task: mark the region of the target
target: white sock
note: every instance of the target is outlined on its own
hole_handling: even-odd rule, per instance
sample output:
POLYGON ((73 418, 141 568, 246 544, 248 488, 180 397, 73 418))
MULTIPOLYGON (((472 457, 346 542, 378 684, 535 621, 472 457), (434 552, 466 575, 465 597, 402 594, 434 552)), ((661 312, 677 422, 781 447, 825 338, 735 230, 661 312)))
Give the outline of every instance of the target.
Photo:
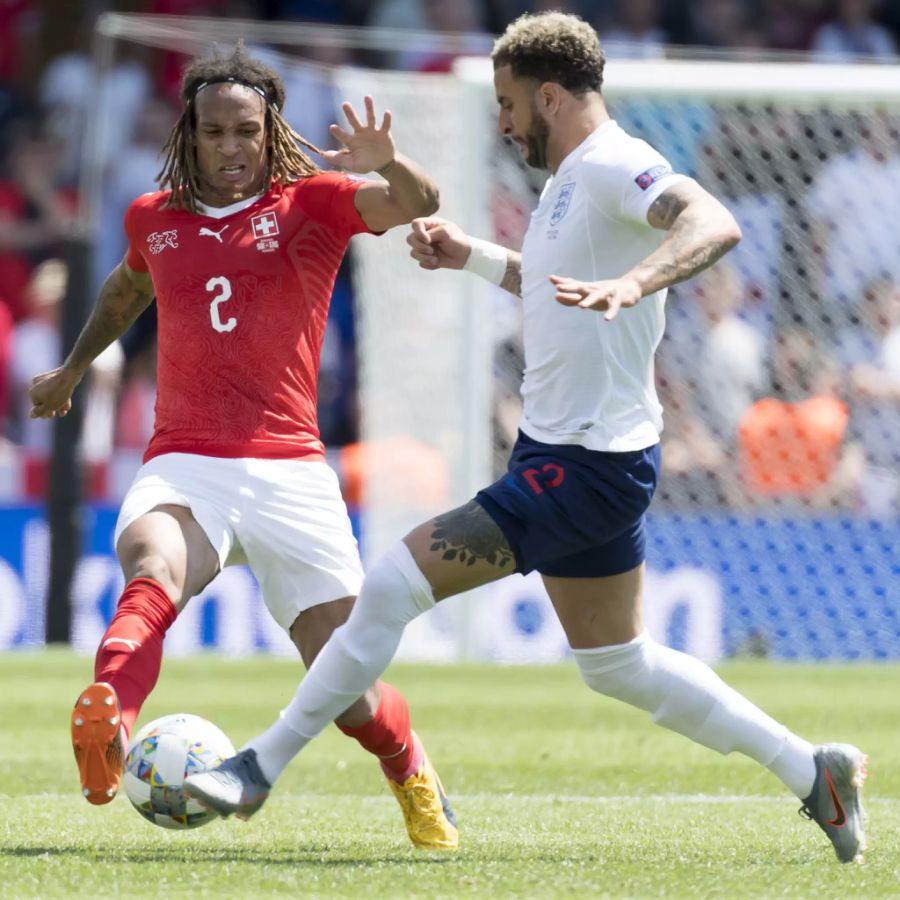
POLYGON ((788 731, 785 743, 778 755, 768 766, 769 770, 785 784, 799 799, 804 800, 811 794, 815 778, 814 746, 809 742, 788 731))
POLYGON ((283 718, 279 718, 269 729, 250 740, 241 750, 254 749, 257 755, 257 761, 263 774, 271 786, 290 761, 309 740, 299 735, 284 723, 283 718))
POLYGON ((705 664, 695 658, 655 643, 646 632, 626 644, 573 651, 583 679, 588 686, 602 694, 618 699, 649 712, 653 721, 724 754, 734 751, 741 752, 767 767, 800 797, 810 794, 814 775, 813 749, 726 684, 705 664))
POLYGON ((270 784, 274 783, 288 763, 305 745, 358 699, 373 684, 389 665, 399 645, 405 626, 435 604, 431 587, 404 543, 398 542, 369 571, 347 622, 335 631, 320 652, 277 722, 245 746, 256 750, 259 765, 270 784))

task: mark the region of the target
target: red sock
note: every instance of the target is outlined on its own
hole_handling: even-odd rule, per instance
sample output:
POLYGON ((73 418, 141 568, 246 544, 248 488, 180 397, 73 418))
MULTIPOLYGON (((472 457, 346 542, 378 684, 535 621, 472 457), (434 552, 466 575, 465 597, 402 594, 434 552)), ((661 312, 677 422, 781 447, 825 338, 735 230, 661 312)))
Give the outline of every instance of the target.
POLYGON ((102 639, 95 658, 95 681, 107 682, 115 689, 122 711, 122 723, 129 735, 143 703, 157 682, 161 666, 163 639, 166 632, 176 618, 177 611, 172 601, 157 581, 147 578, 135 578, 127 584, 119 601, 116 612, 102 639))
POLYGON ((392 686, 384 682, 379 682, 380 702, 372 720, 359 727, 338 726, 343 733, 356 739, 364 749, 378 757, 386 775, 400 781, 405 780, 418 766, 416 742, 413 737, 410 726, 409 708, 404 696, 392 686))

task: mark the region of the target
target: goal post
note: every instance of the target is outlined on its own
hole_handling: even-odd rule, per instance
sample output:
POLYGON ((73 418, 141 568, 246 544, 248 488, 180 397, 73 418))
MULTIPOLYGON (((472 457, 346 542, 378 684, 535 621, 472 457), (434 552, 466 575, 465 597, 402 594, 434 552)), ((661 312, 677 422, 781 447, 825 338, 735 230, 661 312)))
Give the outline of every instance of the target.
MULTIPOLYGON (((405 226, 381 236, 357 238, 353 250, 358 352, 361 437, 371 455, 362 518, 364 556, 371 562, 416 524, 469 499, 490 476, 491 330, 490 304, 485 299, 487 285, 462 272, 422 270, 410 257, 405 226)), ((467 184, 480 153, 463 98, 464 86, 454 77, 434 75, 427 82, 427 105, 436 122, 422 114, 422 76, 342 68, 335 73, 336 84, 341 97, 360 97, 371 91, 380 109, 392 110, 392 132, 398 149, 423 165, 441 188, 441 215, 475 232, 485 230, 484 211, 467 184)))

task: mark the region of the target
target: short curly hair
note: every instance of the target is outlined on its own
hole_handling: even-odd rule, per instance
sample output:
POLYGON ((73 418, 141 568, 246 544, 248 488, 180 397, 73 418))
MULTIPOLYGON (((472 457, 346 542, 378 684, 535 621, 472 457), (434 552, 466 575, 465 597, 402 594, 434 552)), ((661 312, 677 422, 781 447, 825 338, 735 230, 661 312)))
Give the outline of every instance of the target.
POLYGON ((549 12, 540 14, 525 14, 512 22, 494 44, 492 54, 494 70, 509 65, 515 78, 532 78, 542 82, 556 82, 577 97, 589 91, 601 91, 605 59, 596 31, 579 16, 558 12, 549 12))

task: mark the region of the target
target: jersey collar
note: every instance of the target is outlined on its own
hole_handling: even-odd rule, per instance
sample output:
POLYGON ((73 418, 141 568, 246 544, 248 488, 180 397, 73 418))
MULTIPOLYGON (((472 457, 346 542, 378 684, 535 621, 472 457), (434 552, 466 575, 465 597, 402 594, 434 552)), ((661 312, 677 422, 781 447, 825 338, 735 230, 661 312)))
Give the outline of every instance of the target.
POLYGON ((554 177, 558 178, 560 174, 571 164, 580 159, 600 141, 604 135, 617 126, 615 119, 608 119, 602 123, 593 131, 589 134, 574 148, 566 155, 558 167, 554 177))
POLYGON ((237 202, 224 207, 210 207, 198 201, 196 204, 198 212, 202 215, 216 219, 220 219, 241 211, 256 203, 265 193, 261 193, 237 202))

